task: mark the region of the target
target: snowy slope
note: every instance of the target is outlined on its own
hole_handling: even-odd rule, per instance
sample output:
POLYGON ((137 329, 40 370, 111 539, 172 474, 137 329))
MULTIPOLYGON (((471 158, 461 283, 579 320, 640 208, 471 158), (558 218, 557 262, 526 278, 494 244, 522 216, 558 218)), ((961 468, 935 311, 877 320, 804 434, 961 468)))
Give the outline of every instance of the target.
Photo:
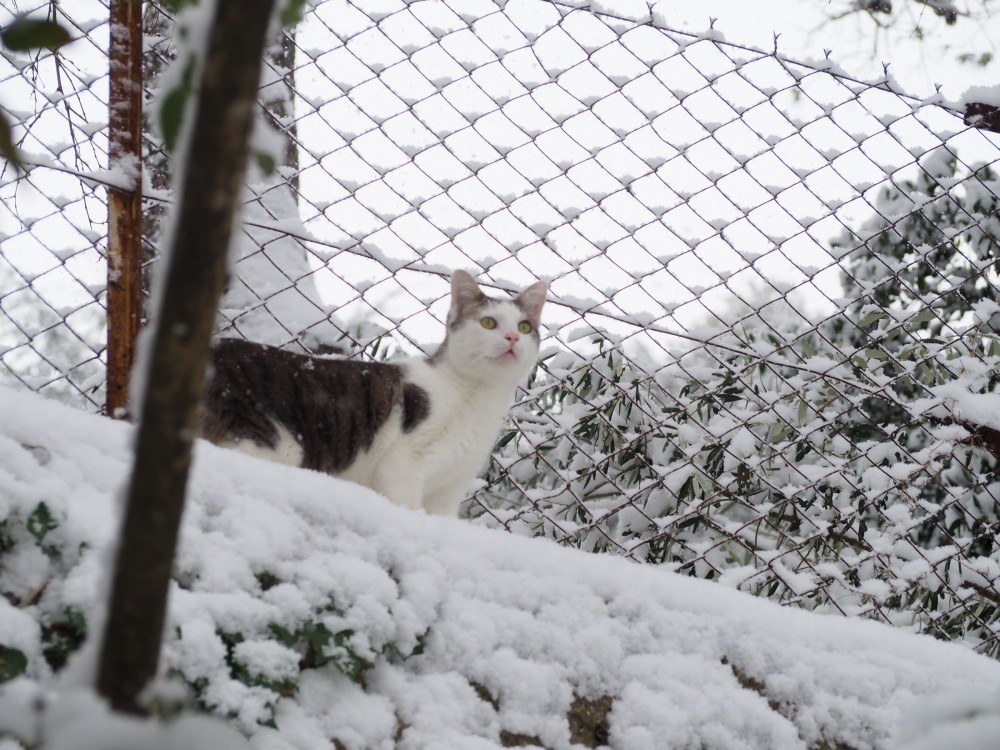
MULTIPOLYGON (((479 748, 538 744, 554 750, 603 744, 624 750, 687 748, 891 748, 913 700, 957 692, 979 696, 981 714, 1000 702, 1000 664, 965 649, 877 624, 789 610, 722 587, 626 562, 406 511, 357 486, 200 444, 184 526, 166 653, 170 674, 183 676, 197 701, 232 719, 259 749, 479 748)), ((0 388, 0 517, 5 542, 0 567, 0 644, 29 656, 28 674, 0 689, 0 702, 22 694, 27 680, 54 681, 41 649, 70 611, 93 621, 117 496, 128 463, 129 427, 22 393, 0 388)), ((939 717, 964 716, 967 703, 950 701, 939 717)), ((969 730, 974 741, 997 729, 998 721, 980 716, 988 728, 969 730)), ((914 742, 924 739, 923 721, 902 728, 914 742)))

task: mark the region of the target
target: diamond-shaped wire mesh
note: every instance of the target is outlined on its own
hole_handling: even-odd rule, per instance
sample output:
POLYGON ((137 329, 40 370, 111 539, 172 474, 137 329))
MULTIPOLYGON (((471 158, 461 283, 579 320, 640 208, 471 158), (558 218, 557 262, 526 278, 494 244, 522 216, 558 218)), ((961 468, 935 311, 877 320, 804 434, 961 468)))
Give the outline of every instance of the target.
POLYGON ((105 333, 104 292, 106 277, 101 245, 107 224, 106 197, 99 185, 79 178, 107 164, 107 138, 102 126, 107 120, 107 8, 96 2, 82 2, 71 17, 54 4, 59 19, 75 37, 72 56, 7 54, 0 59, 0 105, 21 128, 15 130, 15 139, 36 163, 44 163, 46 168, 19 175, 11 165, 4 165, 0 182, 0 382, 15 381, 37 390, 92 407, 103 402, 103 366, 100 359, 105 333))
MULTIPOLYGON (((883 82, 854 81, 828 60, 806 63, 727 42, 711 31, 699 35, 673 30, 660 17, 615 18, 589 8, 534 0, 325 2, 311 3, 304 20, 269 53, 260 101, 291 144, 276 175, 253 177, 239 255, 221 316, 224 332, 315 352, 373 356, 431 351, 442 336, 450 269, 470 269, 487 288, 515 292, 540 277, 552 282, 542 362, 518 400, 481 486, 463 511, 478 522, 650 562, 802 606, 870 616, 1000 653, 997 376, 998 136, 970 126, 942 102, 913 99, 883 82)), ((99 404, 103 326, 102 258, 105 215, 103 188, 72 175, 106 164, 106 137, 88 110, 102 107, 107 26, 98 3, 73 23, 92 49, 66 51, 60 80, 58 58, 42 56, 36 68, 5 62, 0 102, 28 128, 26 146, 53 161, 25 176, 5 174, 0 274, 0 373, 35 388, 99 404)), ((170 58, 166 38, 149 42, 150 57, 170 58)))

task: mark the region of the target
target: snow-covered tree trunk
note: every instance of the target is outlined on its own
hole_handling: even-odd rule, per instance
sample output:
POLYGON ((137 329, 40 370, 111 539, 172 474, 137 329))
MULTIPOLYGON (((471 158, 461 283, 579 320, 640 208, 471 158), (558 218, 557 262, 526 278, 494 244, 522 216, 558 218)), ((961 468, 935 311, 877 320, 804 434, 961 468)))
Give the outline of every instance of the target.
POLYGON ((178 201, 176 222, 161 270, 165 277, 145 367, 147 377, 142 398, 135 461, 127 490, 125 516, 117 555, 97 680, 99 691, 117 711, 141 712, 140 693, 157 671, 168 589, 188 475, 197 416, 217 308, 225 283, 228 251, 246 167, 263 46, 274 0, 218 0, 207 40, 197 101, 178 201))
POLYGON ((246 224, 235 245, 233 270, 221 306, 222 326, 226 335, 237 335, 255 341, 282 346, 301 339, 308 332, 310 339, 332 343, 340 338, 340 332, 332 329, 329 320, 330 309, 322 298, 315 282, 315 269, 310 265, 309 251, 303 241, 289 234, 265 228, 299 218, 299 156, 295 113, 294 86, 296 48, 294 28, 288 28, 268 50, 260 94, 266 121, 281 140, 268 135, 268 149, 277 159, 276 169, 254 181, 250 186, 253 195, 244 208, 246 224))

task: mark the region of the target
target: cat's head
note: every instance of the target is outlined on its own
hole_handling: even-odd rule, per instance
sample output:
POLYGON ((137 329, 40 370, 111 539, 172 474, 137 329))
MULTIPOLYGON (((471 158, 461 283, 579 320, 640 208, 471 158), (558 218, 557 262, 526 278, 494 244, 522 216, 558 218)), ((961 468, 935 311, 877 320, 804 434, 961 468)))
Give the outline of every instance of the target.
POLYGON ((525 374, 537 360, 540 342, 540 320, 548 286, 546 282, 535 282, 512 300, 500 300, 486 296, 472 277, 464 271, 456 270, 451 279, 451 305, 448 316, 446 339, 433 360, 446 362, 471 376, 517 381, 525 374))

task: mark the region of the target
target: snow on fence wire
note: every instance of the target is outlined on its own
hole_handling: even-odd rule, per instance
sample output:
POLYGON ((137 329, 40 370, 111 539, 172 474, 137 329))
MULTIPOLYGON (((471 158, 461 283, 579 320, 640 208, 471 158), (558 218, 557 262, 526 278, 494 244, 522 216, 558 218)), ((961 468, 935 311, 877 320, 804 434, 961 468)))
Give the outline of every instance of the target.
MULTIPOLYGON (((6 163, 0 172, 0 382, 12 382, 96 408, 103 402, 105 318, 104 309, 106 274, 102 249, 108 224, 105 190, 95 182, 81 180, 77 173, 95 171, 107 165, 107 139, 102 127, 107 121, 107 9, 95 3, 97 14, 74 16, 59 13, 59 19, 76 39, 67 55, 17 55, 7 52, 0 56, 0 106, 15 124, 14 139, 34 161, 46 162, 49 166, 22 174, 6 163), (100 16, 104 24, 91 25, 100 16)), ((0 21, 5 25, 25 4, 0 3, 0 21)), ((49 4, 37 3, 39 13, 49 4)))
MULTIPOLYGON (((223 332, 314 352, 380 357, 429 349, 442 337, 450 269, 465 267, 493 290, 516 291, 541 276, 552 283, 543 360, 519 399, 486 478, 463 511, 477 522, 653 563, 804 607, 866 615, 1000 654, 1000 527, 997 262, 998 138, 941 101, 912 99, 888 77, 875 83, 853 80, 827 59, 807 63, 728 42, 715 32, 683 33, 640 3, 635 18, 613 17, 578 3, 435 0, 369 3, 328 0, 309 4, 304 20, 269 53, 260 101, 285 138, 283 165, 253 178, 239 254, 220 318, 223 332)), ((4 174, 0 254, 0 376, 98 408, 102 384, 104 197, 100 173, 79 181, 71 173, 106 166, 106 138, 93 113, 103 105, 107 9, 96 1, 73 22, 86 42, 30 66, 6 61, 0 103, 25 124, 25 145, 51 162, 25 176, 4 174)), ((169 58, 168 17, 159 11, 147 27, 147 86, 169 58)), ((145 149, 153 184, 162 180, 154 138, 145 149)), ((170 195, 149 189, 151 208, 170 195)))

